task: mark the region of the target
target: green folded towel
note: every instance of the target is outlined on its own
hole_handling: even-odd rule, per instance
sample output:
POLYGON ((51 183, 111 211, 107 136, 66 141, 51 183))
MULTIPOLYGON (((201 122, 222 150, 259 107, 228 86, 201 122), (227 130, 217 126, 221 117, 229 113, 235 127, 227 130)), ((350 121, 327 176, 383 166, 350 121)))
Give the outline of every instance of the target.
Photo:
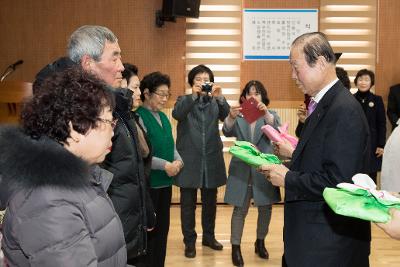
POLYGON ((388 209, 393 208, 400 209, 400 199, 393 196, 386 191, 380 190, 376 190, 376 186, 369 176, 362 174, 357 174, 352 179, 355 184, 343 183, 336 185, 340 188, 325 188, 323 192, 323 197, 332 210, 337 214, 361 219, 374 222, 381 222, 385 223, 389 221, 391 217, 388 209))
POLYGON ((252 143, 245 141, 235 141, 234 145, 229 148, 229 152, 236 157, 240 159, 250 165, 256 167, 258 167, 265 164, 280 164, 282 163, 280 159, 276 156, 272 154, 266 154, 259 151, 252 143))

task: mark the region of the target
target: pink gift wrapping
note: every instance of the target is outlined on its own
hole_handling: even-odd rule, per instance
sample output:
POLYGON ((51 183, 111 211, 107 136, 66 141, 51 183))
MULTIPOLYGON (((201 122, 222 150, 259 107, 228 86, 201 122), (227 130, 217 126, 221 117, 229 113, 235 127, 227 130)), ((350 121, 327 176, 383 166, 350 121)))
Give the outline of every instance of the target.
POLYGON ((287 122, 280 127, 278 127, 278 128, 280 132, 282 137, 287 140, 292 144, 294 148, 297 146, 298 142, 298 138, 288 134, 288 129, 289 125, 288 122, 287 122))
POLYGON ((283 140, 280 134, 276 129, 269 125, 265 125, 261 127, 261 129, 263 132, 271 141, 276 142, 282 142, 283 140))
POLYGON ((288 123, 286 123, 280 127, 278 127, 279 131, 276 130, 276 129, 269 125, 264 125, 261 129, 263 132, 271 141, 276 142, 282 142, 284 139, 288 141, 292 146, 294 148, 297 146, 298 140, 296 137, 292 136, 287 133, 288 129, 288 123))

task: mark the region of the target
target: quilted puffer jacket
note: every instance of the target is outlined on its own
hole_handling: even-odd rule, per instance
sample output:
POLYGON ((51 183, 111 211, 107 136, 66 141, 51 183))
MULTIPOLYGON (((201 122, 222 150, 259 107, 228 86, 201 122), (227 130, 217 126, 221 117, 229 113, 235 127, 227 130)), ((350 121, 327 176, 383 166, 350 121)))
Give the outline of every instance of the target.
POLYGON ((115 211, 112 203, 106 193, 107 188, 111 182, 112 174, 96 166, 88 166, 85 162, 68 151, 59 144, 47 138, 35 140, 25 135, 17 128, 0 129, 0 209, 7 208, 3 224, 3 233, 2 248, 9 266, 108 266, 126 266, 126 251, 122 226, 119 218, 115 211))

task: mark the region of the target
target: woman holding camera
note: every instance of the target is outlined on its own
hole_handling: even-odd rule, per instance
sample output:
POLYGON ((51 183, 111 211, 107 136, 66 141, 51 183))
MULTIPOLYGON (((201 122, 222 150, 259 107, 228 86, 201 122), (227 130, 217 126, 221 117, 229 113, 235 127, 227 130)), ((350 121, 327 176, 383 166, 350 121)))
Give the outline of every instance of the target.
POLYGON ((217 192, 217 188, 226 183, 226 173, 222 150, 223 146, 219 133, 218 122, 224 120, 229 113, 230 107, 221 92, 221 87, 214 84, 214 76, 211 70, 203 65, 198 65, 191 70, 188 75, 188 81, 192 89, 192 94, 178 97, 171 115, 178 121, 177 130, 177 149, 185 164, 185 168, 179 173, 174 182, 180 189, 181 219, 185 248, 185 256, 193 259, 196 255, 195 245, 197 236, 195 229, 195 213, 197 197, 197 189, 201 189, 202 207, 202 221, 203 235, 202 244, 216 250, 222 250, 223 246, 215 238, 214 230, 215 226, 217 192))

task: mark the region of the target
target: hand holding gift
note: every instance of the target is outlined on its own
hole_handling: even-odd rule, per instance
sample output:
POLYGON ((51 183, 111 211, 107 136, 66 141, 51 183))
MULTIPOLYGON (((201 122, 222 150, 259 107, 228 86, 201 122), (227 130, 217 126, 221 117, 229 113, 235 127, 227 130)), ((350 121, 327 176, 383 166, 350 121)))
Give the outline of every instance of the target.
POLYGON ((377 223, 376 225, 385 231, 390 237, 395 239, 400 240, 400 210, 396 209, 390 209, 391 219, 386 223, 377 223))

